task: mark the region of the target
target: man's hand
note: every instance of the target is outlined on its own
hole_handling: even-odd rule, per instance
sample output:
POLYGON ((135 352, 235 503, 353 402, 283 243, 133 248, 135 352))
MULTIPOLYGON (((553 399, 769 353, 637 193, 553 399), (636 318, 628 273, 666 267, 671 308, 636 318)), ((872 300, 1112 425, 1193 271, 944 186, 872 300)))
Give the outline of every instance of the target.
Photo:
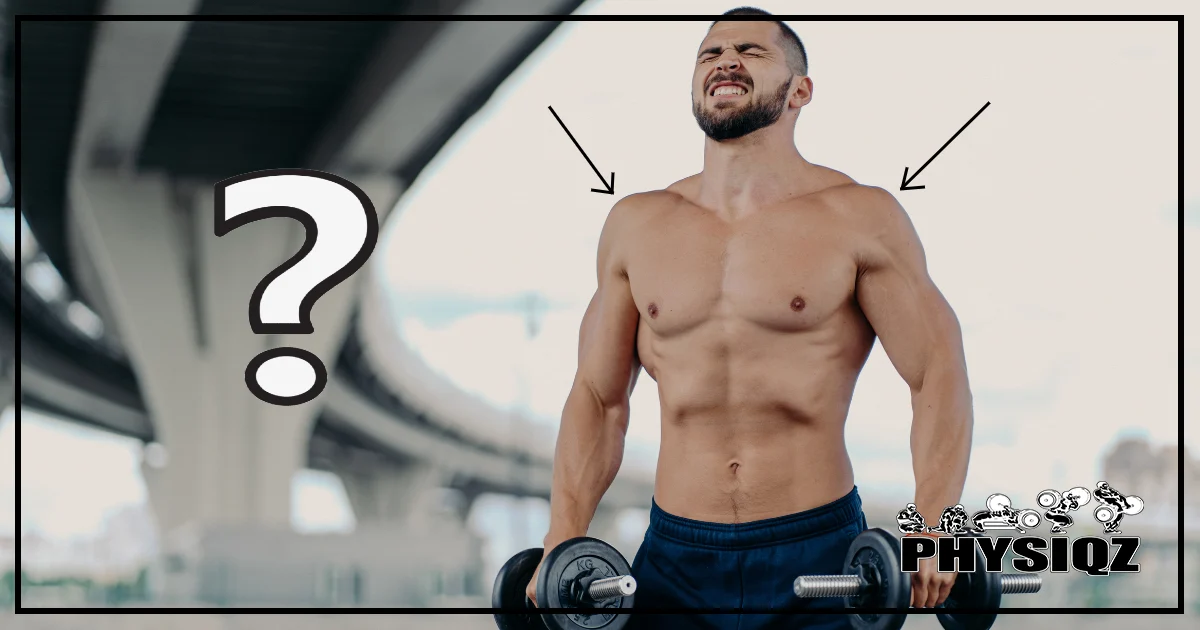
POLYGON ((543 547, 544 551, 542 559, 538 564, 533 573, 531 579, 526 588, 525 593, 528 599, 537 607, 537 596, 536 589, 539 575, 546 556, 552 550, 560 544, 573 536, 568 536, 562 539, 560 534, 553 538, 547 537, 543 542, 543 547))
POLYGON ((532 577, 525 590, 526 596, 533 604, 536 608, 537 604, 536 586, 542 563, 540 560, 538 565, 533 573, 532 577))
POLYGON ((937 571, 937 557, 920 559, 917 572, 911 575, 911 597, 910 606, 918 608, 928 608, 943 604, 947 598, 957 576, 956 572, 941 573, 937 571))

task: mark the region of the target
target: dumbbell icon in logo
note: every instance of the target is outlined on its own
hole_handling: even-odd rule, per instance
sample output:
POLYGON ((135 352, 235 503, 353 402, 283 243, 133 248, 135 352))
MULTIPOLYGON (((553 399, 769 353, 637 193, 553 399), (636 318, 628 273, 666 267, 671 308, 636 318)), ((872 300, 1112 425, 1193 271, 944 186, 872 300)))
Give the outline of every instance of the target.
POLYGON ((1100 503, 1093 512, 1094 518, 1103 525, 1105 533, 1116 534, 1121 533, 1119 527, 1124 516, 1138 514, 1144 510, 1144 502, 1140 497, 1131 495, 1126 496, 1114 489, 1105 481, 1099 481, 1094 495, 1100 503))
POLYGON ((1044 490, 1038 494, 1036 498, 1038 505, 1044 508, 1046 520, 1052 524, 1051 531, 1055 533, 1065 533, 1065 529, 1073 524, 1074 520, 1068 513, 1072 511, 1076 511, 1091 501, 1091 494, 1086 488, 1076 487, 1061 493, 1052 489, 1044 490))

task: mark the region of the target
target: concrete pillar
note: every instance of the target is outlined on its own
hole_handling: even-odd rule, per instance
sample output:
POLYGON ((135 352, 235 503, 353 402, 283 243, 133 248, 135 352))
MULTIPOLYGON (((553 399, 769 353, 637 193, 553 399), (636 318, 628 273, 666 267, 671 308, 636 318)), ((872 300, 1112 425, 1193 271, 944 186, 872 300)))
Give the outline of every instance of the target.
POLYGON ((458 506, 457 516, 464 525, 468 522, 471 512, 476 502, 484 493, 478 489, 473 487, 464 488, 460 487, 456 489, 460 499, 458 506))
POLYGON ((15 383, 15 377, 17 369, 14 357, 5 357, 0 362, 0 396, 0 412, 6 409, 15 402, 16 398, 15 383))
POLYGON ((632 563, 633 557, 628 544, 619 536, 618 521, 621 511, 601 504, 597 510, 588 528, 588 536, 600 539, 611 545, 624 555, 627 561, 632 563))
POLYGON ((357 521, 360 525, 367 524, 418 525, 424 522, 432 507, 431 495, 445 485, 446 475, 434 465, 417 461, 406 463, 380 463, 367 470, 339 471, 357 521))
POLYGON ((620 521, 625 516, 626 510, 622 508, 615 508, 607 506, 602 503, 598 509, 589 526, 588 535, 605 541, 620 551, 625 557, 628 562, 632 563, 634 557, 644 538, 644 530, 623 537, 620 527, 620 521))
POLYGON ((321 398, 302 405, 279 407, 261 402, 248 391, 243 378, 246 365, 260 351, 287 344, 313 351, 331 371, 357 291, 357 275, 324 295, 312 311, 315 334, 278 337, 254 334, 249 326, 248 303, 255 285, 268 273, 291 256, 303 240, 302 226, 282 218, 248 224, 218 239, 213 233, 213 192, 209 186, 188 197, 180 194, 164 176, 81 169, 71 176, 69 220, 78 222, 77 234, 95 269, 117 328, 138 376, 159 442, 167 448, 167 466, 145 469, 151 502, 165 533, 185 524, 249 524, 284 528, 290 525, 291 476, 306 463, 308 441, 321 398))
POLYGON ((597 509, 588 529, 588 536, 601 539, 615 546, 618 536, 617 520, 620 514, 620 510, 601 505, 597 509))

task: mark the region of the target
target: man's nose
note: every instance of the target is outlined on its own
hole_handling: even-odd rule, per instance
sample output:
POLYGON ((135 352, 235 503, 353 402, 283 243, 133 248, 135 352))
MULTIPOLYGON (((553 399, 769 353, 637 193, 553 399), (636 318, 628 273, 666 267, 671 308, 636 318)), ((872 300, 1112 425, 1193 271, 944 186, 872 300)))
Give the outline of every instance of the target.
POLYGON ((718 59, 717 65, 717 69, 728 72, 736 70, 740 68, 740 62, 736 55, 732 54, 723 54, 721 58, 718 59))

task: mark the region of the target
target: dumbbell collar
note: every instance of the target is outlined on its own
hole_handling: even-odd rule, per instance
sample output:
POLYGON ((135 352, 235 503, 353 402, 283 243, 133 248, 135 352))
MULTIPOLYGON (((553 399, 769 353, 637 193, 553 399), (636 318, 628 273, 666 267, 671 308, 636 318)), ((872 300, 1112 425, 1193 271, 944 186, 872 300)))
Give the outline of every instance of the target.
POLYGON ((601 570, 597 568, 593 568, 586 571, 582 572, 571 580, 568 592, 570 600, 573 606, 592 601, 588 594, 588 590, 592 583, 604 577, 601 570))
POLYGON ((880 582, 881 578, 876 567, 870 564, 863 563, 859 563, 854 566, 855 573, 863 582, 863 588, 859 593, 850 597, 852 607, 863 607, 867 601, 875 595, 876 587, 880 582))

